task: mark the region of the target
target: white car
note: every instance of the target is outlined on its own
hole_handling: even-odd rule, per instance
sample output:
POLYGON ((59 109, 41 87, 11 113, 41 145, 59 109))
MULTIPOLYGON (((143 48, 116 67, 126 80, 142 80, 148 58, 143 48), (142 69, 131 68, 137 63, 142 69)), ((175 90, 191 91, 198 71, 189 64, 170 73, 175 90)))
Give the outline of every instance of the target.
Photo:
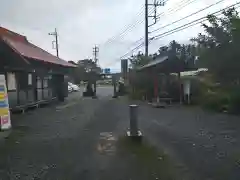
POLYGON ((72 92, 73 91, 72 87, 68 85, 68 92, 72 92))
POLYGON ((81 90, 80 89, 79 86, 76 85, 70 82, 68 82, 68 86, 73 89, 71 90, 76 92, 81 90))

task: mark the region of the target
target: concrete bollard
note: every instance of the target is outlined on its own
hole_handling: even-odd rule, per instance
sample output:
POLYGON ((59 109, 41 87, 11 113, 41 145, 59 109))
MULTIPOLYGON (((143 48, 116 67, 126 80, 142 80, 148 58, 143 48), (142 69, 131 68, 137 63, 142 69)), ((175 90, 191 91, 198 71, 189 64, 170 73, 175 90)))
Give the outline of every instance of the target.
POLYGON ((141 143, 142 139, 142 137, 143 137, 141 132, 138 128, 138 105, 131 105, 129 106, 130 116, 130 129, 131 130, 127 131, 127 136, 131 138, 134 142, 141 143))
POLYGON ((131 105, 129 106, 130 112, 130 135, 133 136, 138 136, 138 106, 136 105, 131 105))

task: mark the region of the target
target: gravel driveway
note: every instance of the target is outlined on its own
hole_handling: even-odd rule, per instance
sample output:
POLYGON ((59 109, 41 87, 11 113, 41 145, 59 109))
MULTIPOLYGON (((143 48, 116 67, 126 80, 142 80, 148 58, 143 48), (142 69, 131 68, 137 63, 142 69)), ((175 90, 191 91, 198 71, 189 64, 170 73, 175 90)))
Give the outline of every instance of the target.
MULTIPOLYGON (((101 89, 105 94, 101 96, 96 100, 89 98, 81 98, 78 93, 71 95, 65 103, 55 104, 20 115, 13 116, 13 132, 3 145, 0 148, 0 179, 6 180, 11 179, 43 179, 56 180, 76 179, 86 180, 111 179, 128 180, 126 179, 139 180, 152 179, 139 169, 137 164, 133 160, 136 156, 127 156, 117 153, 117 139, 123 136, 129 124, 128 109, 129 102, 120 99, 116 100, 111 98, 111 94, 107 95, 105 89, 101 89)), ((188 179, 193 180, 214 179, 218 180, 227 179, 236 180, 240 179, 240 171, 239 167, 240 161, 240 118, 221 114, 208 113, 196 108, 175 106, 164 109, 154 109, 142 103, 139 108, 139 119, 140 127, 146 139, 153 145, 167 153, 172 159, 180 174, 176 179, 188 179)))

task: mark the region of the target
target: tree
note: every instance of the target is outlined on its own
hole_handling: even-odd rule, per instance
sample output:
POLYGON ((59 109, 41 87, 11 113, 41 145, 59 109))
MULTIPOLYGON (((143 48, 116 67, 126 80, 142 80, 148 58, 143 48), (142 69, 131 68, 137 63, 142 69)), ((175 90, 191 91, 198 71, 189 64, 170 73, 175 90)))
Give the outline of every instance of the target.
POLYGON ((207 17, 209 25, 203 24, 206 34, 199 34, 197 38, 193 38, 192 41, 196 42, 200 48, 199 55, 200 56, 199 61, 199 65, 202 67, 208 68, 209 72, 212 73, 215 79, 223 83, 229 83, 238 82, 240 78, 240 74, 239 70, 240 66, 240 54, 239 50, 240 42, 240 20, 237 11, 233 8, 223 12, 223 17, 219 18, 213 15, 210 15, 207 17))
POLYGON ((152 59, 151 56, 146 57, 146 56, 139 52, 137 55, 130 56, 132 57, 130 59, 129 57, 130 64, 131 62, 131 66, 134 70, 135 69, 139 67, 143 66, 149 63, 151 60, 152 59))
POLYGON ((168 50, 168 46, 162 46, 158 49, 158 53, 161 55, 167 55, 168 50))
POLYGON ((94 79, 92 78, 96 78, 97 75, 101 73, 101 69, 100 67, 96 65, 94 61, 90 59, 86 59, 78 61, 77 66, 74 71, 72 76, 73 76, 75 83, 80 83, 80 81, 90 81, 94 79))
POLYGON ((174 40, 170 42, 169 47, 169 55, 171 55, 176 56, 179 52, 181 49, 181 45, 177 42, 174 40))

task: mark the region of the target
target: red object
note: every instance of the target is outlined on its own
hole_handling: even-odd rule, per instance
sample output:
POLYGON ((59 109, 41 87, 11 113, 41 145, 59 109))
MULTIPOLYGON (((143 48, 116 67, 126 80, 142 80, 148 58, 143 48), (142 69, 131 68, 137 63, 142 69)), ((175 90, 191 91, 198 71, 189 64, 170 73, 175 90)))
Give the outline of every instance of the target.
POLYGON ((1 116, 1 125, 4 125, 8 123, 9 121, 9 116, 5 115, 7 116, 1 116))
POLYGON ((0 36, 6 44, 16 52, 20 54, 21 56, 36 60, 49 63, 60 65, 68 67, 76 67, 76 66, 53 55, 29 42, 28 41, 26 37, 18 34, 14 32, 8 30, 4 28, 0 27, 0 36))
POLYGON ((158 97, 158 79, 156 74, 154 77, 154 95, 157 100, 158 97))

